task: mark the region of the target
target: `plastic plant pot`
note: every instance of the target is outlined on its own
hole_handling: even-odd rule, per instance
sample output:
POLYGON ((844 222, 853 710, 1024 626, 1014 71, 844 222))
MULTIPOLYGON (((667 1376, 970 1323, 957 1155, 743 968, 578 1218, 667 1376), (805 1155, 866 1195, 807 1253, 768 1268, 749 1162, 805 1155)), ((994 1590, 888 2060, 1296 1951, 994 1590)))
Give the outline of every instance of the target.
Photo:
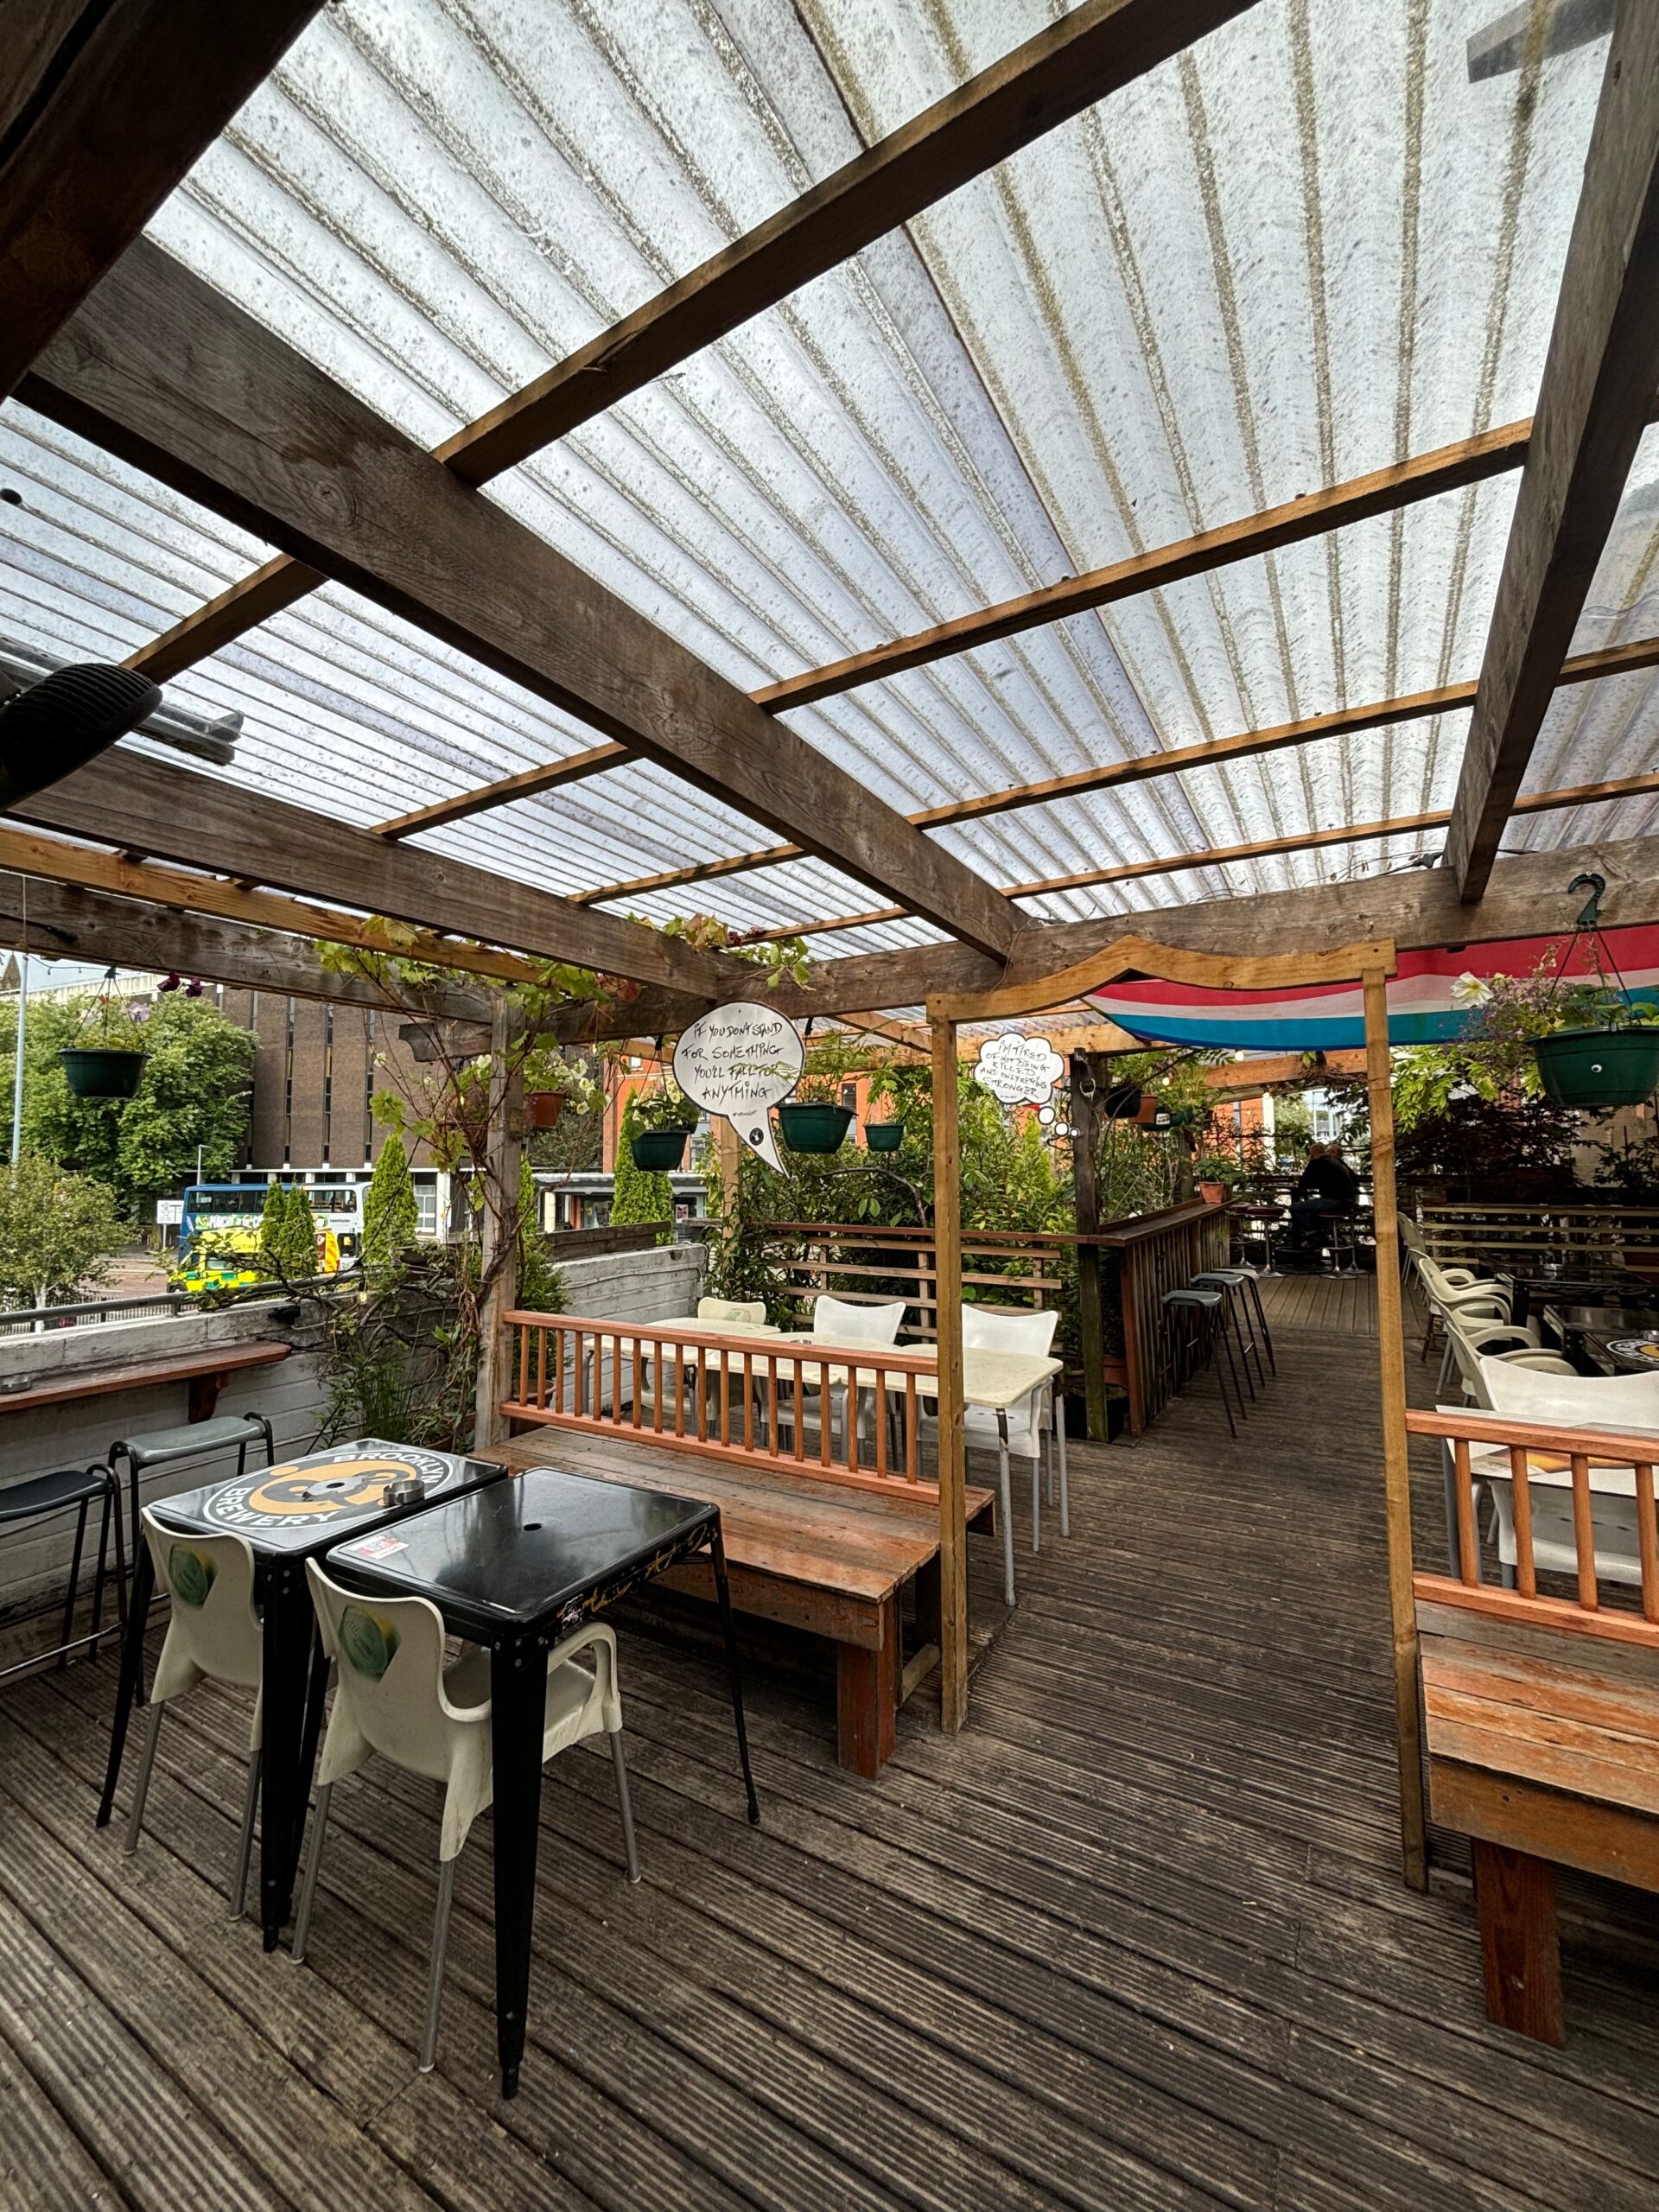
POLYGON ((525 1102, 526 1123, 530 1128, 538 1130, 550 1129, 559 1123, 566 1102, 564 1093, 550 1091, 533 1091, 526 1094, 525 1102))
POLYGON ((643 1171, 663 1172, 676 1169, 681 1166, 690 1130, 683 1127, 638 1132, 630 1140, 630 1149, 634 1166, 643 1171))
POLYGON ((1106 1119, 1112 1120, 1134 1120, 1139 1116, 1142 1101, 1142 1091, 1141 1086, 1130 1084, 1110 1086, 1103 1093, 1102 1109, 1106 1119))
POLYGON ((854 1118, 853 1109, 840 1104, 796 1102, 780 1104, 776 1110, 784 1140, 791 1151, 810 1154, 831 1154, 840 1149, 854 1118))
POLYGON ((1611 1029, 1566 1029, 1536 1040, 1534 1048, 1544 1090, 1555 1103, 1579 1109, 1605 1109, 1643 1103, 1659 1084, 1659 1027, 1611 1029))
POLYGON ((904 1135, 904 1124, 899 1122, 868 1122, 863 1127, 868 1148, 874 1153, 892 1154, 901 1148, 904 1135))
POLYGON ((148 1056, 144 1052, 103 1047, 77 1046, 62 1048, 59 1055, 69 1090, 77 1097, 130 1100, 139 1086, 148 1056))

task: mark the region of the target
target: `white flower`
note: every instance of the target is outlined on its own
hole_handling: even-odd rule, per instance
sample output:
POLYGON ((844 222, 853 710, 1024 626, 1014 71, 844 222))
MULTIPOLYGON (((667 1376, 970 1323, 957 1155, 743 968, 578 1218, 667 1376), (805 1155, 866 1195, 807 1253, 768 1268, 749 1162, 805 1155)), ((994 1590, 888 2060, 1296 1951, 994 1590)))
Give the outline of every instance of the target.
POLYGON ((1452 984, 1450 995, 1452 1005, 1459 1009, 1470 1009, 1484 1005, 1491 996, 1491 984, 1466 970, 1452 984))

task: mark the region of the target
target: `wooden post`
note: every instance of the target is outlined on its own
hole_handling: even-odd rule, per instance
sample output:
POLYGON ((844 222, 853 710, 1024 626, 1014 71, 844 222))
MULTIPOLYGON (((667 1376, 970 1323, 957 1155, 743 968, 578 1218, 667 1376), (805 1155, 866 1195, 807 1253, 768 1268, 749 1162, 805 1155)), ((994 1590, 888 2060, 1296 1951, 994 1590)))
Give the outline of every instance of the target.
MULTIPOLYGON (((1095 1235, 1101 1228, 1096 1154, 1100 1120, 1097 1065, 1090 1056, 1077 1052, 1071 1061, 1071 1118, 1073 1128, 1072 1166, 1076 1229, 1080 1237, 1095 1235)), ((1079 1294, 1079 1337, 1089 1438, 1100 1444, 1108 1440, 1100 1249, 1084 1243, 1077 1247, 1079 1294)))
POLYGON ((733 1123, 725 1116, 716 1116, 713 1123, 716 1166, 721 1185, 722 1220, 729 1230, 737 1217, 743 1146, 733 1123))
POLYGON ((955 1733, 965 1725, 968 1706, 968 1618, 965 1507, 965 1458, 961 1300, 960 1165, 956 1026, 948 1018, 931 1019, 938 1376, 938 1478, 939 1492, 941 1594, 940 1621, 942 1726, 955 1733))
MULTIPOLYGON (((479 1313, 479 1367, 475 1405, 474 1450, 482 1451, 505 1440, 509 1426, 497 1408, 510 1394, 510 1347, 502 1318, 516 1305, 518 1269, 515 1234, 524 1125, 524 1090, 520 1066, 506 1067, 509 1047, 516 1042, 517 1010, 505 996, 497 995, 492 1014, 490 1093, 492 1108, 481 1174, 486 1188, 480 1226, 480 1279, 486 1287, 479 1313)), ((602 1387, 602 1379, 596 1376, 595 1390, 602 1387)))
POLYGON ((1386 987, 1387 970, 1368 967, 1363 975, 1371 1141, 1381 1405, 1383 1442, 1389 1589, 1392 1635, 1404 1874, 1409 1886, 1427 1889, 1427 1840, 1415 1617, 1401 1281, 1399 1265, 1386 987))

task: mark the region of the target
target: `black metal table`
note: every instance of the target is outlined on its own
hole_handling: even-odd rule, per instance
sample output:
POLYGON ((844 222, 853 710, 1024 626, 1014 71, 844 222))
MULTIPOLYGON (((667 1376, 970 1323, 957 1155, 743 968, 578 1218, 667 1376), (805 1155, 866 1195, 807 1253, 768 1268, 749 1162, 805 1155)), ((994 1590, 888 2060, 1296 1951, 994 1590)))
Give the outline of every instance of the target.
MULTIPOLYGON (((290 1911, 327 1681, 305 1578, 305 1561, 339 1542, 346 1532, 376 1529, 423 1510, 433 1499, 458 1497, 502 1479, 506 1470, 497 1463, 363 1438, 270 1468, 258 1469, 168 1499, 151 1509, 168 1529, 183 1536, 238 1534, 249 1542, 255 1557, 255 1599, 262 1611, 263 1757, 261 1781, 260 1914, 264 1949, 274 1950, 290 1911), (426 1484, 424 1498, 388 1510, 383 1500, 387 1481, 412 1471, 426 1484)), ((144 1636, 156 1579, 149 1543, 141 1541, 135 1566, 110 1755, 96 1825, 106 1826, 111 1816, 134 1699, 142 1685, 144 1636)))
POLYGON ((1533 1307, 1548 1304, 1640 1309, 1653 1303, 1655 1287, 1652 1281, 1630 1269, 1610 1266, 1592 1273, 1546 1274, 1503 1271, 1495 1280, 1509 1289, 1511 1299, 1510 1319, 1518 1325, 1528 1319, 1533 1307))
POLYGON ((447 1627, 491 1653, 493 1856, 498 2044, 504 2098, 516 2094, 525 2041, 541 1794, 547 1654, 585 1619, 698 1551, 709 1549, 721 1617, 736 1735, 751 1823, 760 1818, 751 1771, 719 1508, 715 1504, 550 1468, 531 1469, 510 1483, 421 1510, 391 1532, 354 1538, 332 1548, 325 1563, 330 1578, 365 1593, 425 1597, 438 1607, 447 1627))

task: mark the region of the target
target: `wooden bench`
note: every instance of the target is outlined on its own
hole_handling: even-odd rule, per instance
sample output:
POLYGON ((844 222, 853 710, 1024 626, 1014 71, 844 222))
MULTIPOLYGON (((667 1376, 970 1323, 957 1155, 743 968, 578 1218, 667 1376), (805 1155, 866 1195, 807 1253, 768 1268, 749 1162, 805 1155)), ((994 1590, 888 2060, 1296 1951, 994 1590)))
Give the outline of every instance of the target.
POLYGON ((1486 1414, 1410 1413, 1409 1429, 1452 1440, 1462 1574, 1414 1577, 1432 1819, 1471 1838, 1487 2015, 1503 2026, 1558 2045, 1565 2040, 1554 1870, 1560 1865, 1659 1892, 1659 1527, 1656 1527, 1653 1467, 1637 1456, 1643 1448, 1659 1456, 1659 1440, 1548 1427, 1486 1414), (1604 1602, 1597 1575, 1591 1465, 1622 1463, 1634 1470, 1634 1494, 1642 1524, 1640 1604, 1604 1602), (1532 1552, 1531 1451, 1563 1454, 1571 1461, 1577 1560, 1576 1597, 1540 1592, 1532 1552), (1474 1517, 1471 1445, 1503 1447, 1510 1468, 1518 1555, 1513 1588, 1481 1581, 1474 1517))
MULTIPOLYGON (((894 1449, 895 1472, 882 1475, 859 1460, 855 1422, 836 1457, 821 1428, 817 1449, 778 1452, 749 1447, 755 1424, 735 1403, 743 1363, 814 1361, 815 1347, 702 1332, 518 1313, 508 1318, 520 1331, 517 1396, 500 1408, 511 1422, 537 1426, 493 1451, 516 1471, 547 1464, 719 1504, 734 1605, 741 1611, 827 1638, 836 1648, 838 1756, 844 1768, 873 1777, 894 1748, 898 1707, 938 1662, 938 1491, 919 1477, 914 1384, 931 1376, 931 1358, 873 1347, 858 1350, 859 1372, 878 1366, 905 1407, 906 1441, 894 1449), (659 1401, 626 1379, 644 1371, 642 1358, 679 1369, 696 1347, 728 1356, 727 1388, 715 1376, 659 1401), (922 1648, 905 1665, 900 1642, 902 1592, 913 1582, 922 1648)), ((665 1586, 712 1601, 712 1569, 694 1560, 663 1577, 665 1586)), ((969 1529, 992 1526, 994 1493, 969 1487, 965 1504, 969 1529)), ((888 1458, 885 1421, 877 1416, 883 1463, 888 1458)))
POLYGON ((103 1368, 66 1370, 18 1390, 0 1390, 0 1413, 30 1410, 118 1392, 182 1382, 188 1385, 188 1421, 194 1422, 212 1418, 219 1392, 233 1374, 281 1361, 289 1356, 289 1345, 272 1339, 210 1346, 198 1352, 162 1357, 103 1368))

